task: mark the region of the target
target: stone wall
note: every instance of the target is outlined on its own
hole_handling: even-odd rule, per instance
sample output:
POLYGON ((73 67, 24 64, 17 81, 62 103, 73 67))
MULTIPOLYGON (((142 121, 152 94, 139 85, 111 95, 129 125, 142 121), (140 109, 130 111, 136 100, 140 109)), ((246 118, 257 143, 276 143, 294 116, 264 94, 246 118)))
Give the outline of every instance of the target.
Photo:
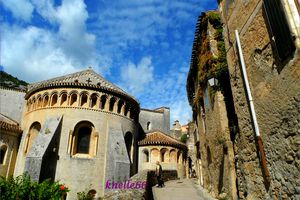
POLYGON ((21 91, 10 89, 0 87, 0 113, 14 120, 20 124, 21 122, 22 115, 25 102, 24 98, 25 94, 26 93, 21 91))
POLYGON ((155 110, 141 109, 139 116, 139 122, 145 132, 147 132, 153 130, 159 130, 167 134, 169 134, 170 130, 170 112, 169 108, 162 108, 158 110, 157 109, 155 110), (150 126, 148 129, 147 126, 148 122, 150 122, 150 126))
MULTIPOLYGON (((235 138, 235 152, 237 160, 237 168, 239 199, 300 199, 300 189, 299 191, 300 179, 299 173, 300 167, 300 155, 299 151, 300 139, 300 67, 300 62, 299 49, 297 49, 289 59, 284 62, 278 63, 276 53, 270 37, 270 32, 265 13, 263 9, 263 1, 256 0, 250 1, 245 1, 239 0, 234 2, 226 0, 222 4, 221 8, 223 16, 224 28, 225 26, 224 34, 226 42, 227 57, 231 80, 231 85, 233 92, 234 102, 238 118, 239 126, 239 133, 235 138), (241 43, 251 89, 254 100, 254 105, 267 159, 267 166, 270 173, 270 185, 263 174, 250 114, 241 73, 237 49, 235 45, 235 40, 234 31, 239 30, 241 43)), ((299 35, 294 37, 298 40, 299 35)), ((284 11, 288 14, 288 9, 284 11)))

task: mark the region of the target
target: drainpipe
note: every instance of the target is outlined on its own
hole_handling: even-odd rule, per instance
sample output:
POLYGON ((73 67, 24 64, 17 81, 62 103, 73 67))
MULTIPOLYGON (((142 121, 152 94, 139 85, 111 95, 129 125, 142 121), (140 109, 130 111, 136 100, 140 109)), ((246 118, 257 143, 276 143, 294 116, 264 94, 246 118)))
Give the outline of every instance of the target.
POLYGON ((242 75, 245 82, 246 91, 247 91, 248 98, 252 119, 254 126, 256 136, 256 140, 257 140, 261 163, 263 169, 263 173, 268 184, 270 183, 270 177, 269 170, 268 170, 266 158, 263 146, 262 137, 261 139, 259 127, 257 122, 256 113, 254 107, 253 100, 250 88, 248 79, 242 50, 240 41, 239 36, 238 30, 235 30, 235 33, 238 50, 240 60, 242 71, 242 75))

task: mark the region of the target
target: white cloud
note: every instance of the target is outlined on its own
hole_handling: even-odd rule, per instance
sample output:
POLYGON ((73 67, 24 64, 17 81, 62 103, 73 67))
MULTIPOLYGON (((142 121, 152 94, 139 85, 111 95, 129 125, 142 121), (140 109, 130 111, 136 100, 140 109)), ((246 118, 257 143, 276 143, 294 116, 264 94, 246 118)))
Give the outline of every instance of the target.
POLYGON ((145 89, 153 79, 153 70, 154 68, 152 64, 151 57, 143 57, 139 63, 137 64, 130 62, 125 66, 124 65, 121 69, 121 85, 128 89, 126 90, 129 92, 136 95, 142 92, 145 92, 145 89))
POLYGON ((57 26, 59 30, 53 29, 41 28, 33 25, 27 26, 13 25, 5 24, 3 29, 1 49, 1 63, 6 71, 27 81, 32 82, 45 79, 64 74, 73 72, 91 65, 98 71, 104 74, 109 73, 109 67, 111 64, 111 58, 104 54, 99 54, 96 49, 95 42, 95 35, 88 33, 86 29, 86 21, 88 17, 86 6, 82 0, 63 0, 62 5, 54 8, 53 1, 45 0, 39 2, 35 0, 34 3, 38 12, 50 23, 57 26), (45 10, 49 10, 48 14, 45 10))
POLYGON ((32 11, 33 13, 34 8, 30 1, 26 0, 1 0, 1 2, 7 10, 8 10, 12 13, 15 18, 20 19, 26 21, 30 21, 32 16, 32 11))

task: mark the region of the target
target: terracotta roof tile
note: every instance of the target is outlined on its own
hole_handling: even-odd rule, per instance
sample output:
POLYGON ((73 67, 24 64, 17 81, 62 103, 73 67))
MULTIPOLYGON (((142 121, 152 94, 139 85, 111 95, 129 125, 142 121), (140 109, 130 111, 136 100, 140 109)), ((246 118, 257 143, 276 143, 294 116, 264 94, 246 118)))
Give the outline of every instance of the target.
POLYGON ((139 146, 154 145, 164 145, 169 146, 178 147, 182 149, 187 149, 187 146, 183 143, 176 139, 160 131, 152 131, 154 132, 147 133, 145 137, 146 138, 141 139, 138 143, 139 146))

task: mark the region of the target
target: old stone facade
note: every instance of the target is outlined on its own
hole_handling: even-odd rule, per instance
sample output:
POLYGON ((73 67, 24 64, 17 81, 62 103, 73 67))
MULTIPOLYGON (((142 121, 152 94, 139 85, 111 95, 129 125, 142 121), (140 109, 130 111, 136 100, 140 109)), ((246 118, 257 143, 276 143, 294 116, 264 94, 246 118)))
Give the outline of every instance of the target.
POLYGON ((223 34, 225 42, 225 55, 227 59, 230 85, 226 85, 226 73, 216 79, 220 82, 214 85, 217 92, 210 93, 210 83, 202 85, 201 79, 208 81, 211 77, 204 77, 195 75, 200 69, 192 65, 196 63, 201 66, 201 55, 201 47, 205 46, 205 41, 197 45, 197 41, 203 41, 203 36, 209 38, 209 32, 203 31, 207 26, 203 26, 203 21, 198 22, 199 35, 195 37, 194 47, 198 46, 200 50, 194 49, 189 77, 187 84, 190 102, 193 107, 193 117, 196 122, 200 137, 200 150, 204 179, 204 187, 208 188, 216 196, 221 192, 226 192, 231 199, 299 199, 300 195, 299 191, 300 181, 299 151, 300 105, 300 77, 299 38, 300 34, 299 1, 263 0, 246 1, 240 0, 234 1, 222 0, 219 7, 223 29, 223 34), (258 125, 260 132, 260 137, 254 127, 254 119, 250 112, 250 105, 241 68, 242 56, 244 59, 258 125), (235 29, 239 35, 242 53, 238 51, 235 29), (209 176, 209 172, 218 171, 215 166, 219 166, 219 175, 209 176), (221 177, 225 172, 230 176, 221 177), (211 166, 207 163, 215 163, 211 166), (226 92, 225 88, 230 88, 226 92))

